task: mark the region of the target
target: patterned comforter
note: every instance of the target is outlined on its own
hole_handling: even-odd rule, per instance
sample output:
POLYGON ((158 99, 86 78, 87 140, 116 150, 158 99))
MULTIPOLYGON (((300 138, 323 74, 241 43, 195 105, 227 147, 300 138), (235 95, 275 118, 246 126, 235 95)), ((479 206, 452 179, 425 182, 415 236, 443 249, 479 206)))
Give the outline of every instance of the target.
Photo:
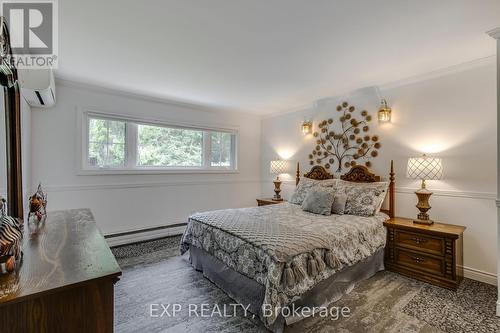
MULTIPOLYGON (((181 240, 181 253, 185 252, 192 246, 202 249, 226 264, 227 266, 265 286, 265 296, 263 304, 276 310, 289 305, 318 283, 344 268, 352 265, 372 255, 379 248, 385 246, 386 234, 383 222, 388 219, 387 215, 379 213, 371 217, 365 217, 349 215, 336 215, 326 216, 309 213, 302 210, 301 206, 288 203, 283 204, 237 209, 230 209, 194 214, 189 219, 187 228, 181 240)), ((262 319, 267 326, 272 325, 277 317, 272 315, 262 319)), ((273 310, 273 314, 280 313, 273 310)))

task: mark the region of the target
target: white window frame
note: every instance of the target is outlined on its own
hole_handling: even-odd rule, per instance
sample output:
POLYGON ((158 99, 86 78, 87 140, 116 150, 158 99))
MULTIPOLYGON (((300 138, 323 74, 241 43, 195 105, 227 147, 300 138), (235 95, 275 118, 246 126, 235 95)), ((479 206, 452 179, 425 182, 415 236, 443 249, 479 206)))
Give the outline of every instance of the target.
POLYGON ((187 173, 238 173, 239 132, 237 127, 229 127, 208 126, 199 124, 187 123, 182 123, 173 121, 138 118, 132 116, 88 110, 78 112, 77 123, 77 130, 81 131, 79 147, 77 175, 102 175, 125 174, 173 174, 178 173, 182 174, 187 173), (137 166, 137 141, 138 137, 137 129, 139 124, 162 127, 189 129, 203 131, 203 149, 202 154, 203 164, 199 167, 189 167, 137 166), (89 122, 90 118, 106 119, 116 121, 121 121, 126 123, 125 134, 125 167, 96 167, 89 165, 88 160, 89 128, 89 122), (231 167, 211 166, 211 139, 210 132, 220 132, 229 133, 234 136, 232 142, 231 167))

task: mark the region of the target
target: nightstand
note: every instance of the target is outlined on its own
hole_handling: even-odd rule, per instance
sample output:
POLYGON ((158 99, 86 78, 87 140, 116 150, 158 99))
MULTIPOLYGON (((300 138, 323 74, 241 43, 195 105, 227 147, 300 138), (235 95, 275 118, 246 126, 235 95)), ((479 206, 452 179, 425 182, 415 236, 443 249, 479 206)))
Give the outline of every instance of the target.
POLYGON ((279 204, 287 201, 281 200, 282 201, 277 201, 271 198, 259 198, 261 199, 256 199, 257 201, 258 206, 264 206, 268 205, 279 204))
POLYGON ((428 225, 414 224, 412 219, 401 218, 395 217, 383 223, 387 228, 387 241, 385 255, 385 269, 395 272, 445 288, 455 290, 457 289, 463 277, 463 233, 466 228, 462 226, 439 223, 428 225))

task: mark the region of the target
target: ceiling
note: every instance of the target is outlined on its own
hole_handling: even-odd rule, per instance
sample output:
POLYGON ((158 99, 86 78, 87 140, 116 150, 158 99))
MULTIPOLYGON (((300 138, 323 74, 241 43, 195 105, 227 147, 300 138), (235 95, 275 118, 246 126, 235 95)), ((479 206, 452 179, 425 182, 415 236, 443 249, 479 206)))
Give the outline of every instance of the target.
POLYGON ((500 0, 411 0, 314 0, 213 0, 207 1, 185 0, 105 0, 59 0, 59 68, 56 72, 57 77, 158 97, 232 110, 264 114, 280 112, 310 104, 315 100, 363 87, 387 83, 422 74, 495 54, 495 41, 484 32, 500 26, 500 0))

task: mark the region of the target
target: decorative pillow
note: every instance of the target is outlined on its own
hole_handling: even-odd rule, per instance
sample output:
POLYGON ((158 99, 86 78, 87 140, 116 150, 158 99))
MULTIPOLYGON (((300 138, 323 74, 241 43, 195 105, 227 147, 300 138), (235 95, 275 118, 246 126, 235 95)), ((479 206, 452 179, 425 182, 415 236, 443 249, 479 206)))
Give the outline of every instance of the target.
POLYGON ((344 214, 346 204, 347 200, 347 196, 345 192, 340 192, 335 194, 334 201, 332 205, 332 209, 331 210, 333 214, 342 215, 344 214))
POLYGON ((339 191, 345 191, 347 198, 346 206, 344 213, 353 215, 366 216, 371 216, 379 212, 380 210, 386 195, 388 186, 388 182, 362 183, 357 183, 339 180, 339 191))
POLYGON ((337 184, 338 179, 320 180, 315 180, 304 177, 300 179, 299 183, 290 197, 289 200, 290 203, 301 205, 308 191, 312 188, 316 186, 331 188, 335 188, 337 184))
POLYGON ((317 186, 312 188, 308 191, 302 204, 302 210, 317 214, 326 215, 331 215, 332 207, 334 200, 334 189, 326 187, 317 186))

